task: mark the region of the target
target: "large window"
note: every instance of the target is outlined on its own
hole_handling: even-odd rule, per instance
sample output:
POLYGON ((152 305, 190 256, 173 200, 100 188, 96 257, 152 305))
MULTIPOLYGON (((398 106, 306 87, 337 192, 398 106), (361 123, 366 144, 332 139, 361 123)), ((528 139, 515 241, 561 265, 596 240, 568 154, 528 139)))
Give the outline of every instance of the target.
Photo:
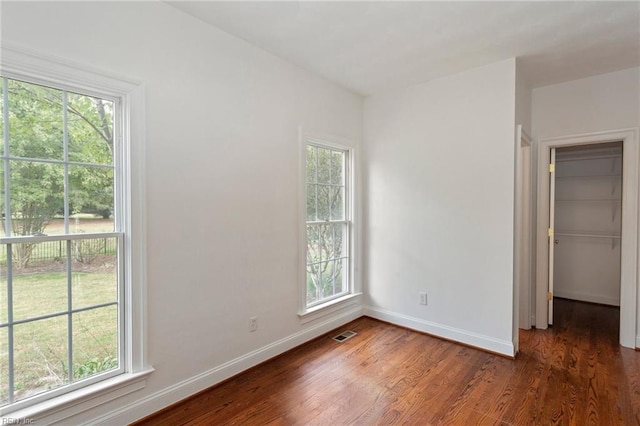
POLYGON ((313 143, 306 143, 306 234, 306 308, 311 308, 340 297, 349 293, 351 287, 350 283, 351 199, 349 150, 336 148, 313 143))
POLYGON ((124 353, 124 237, 120 152, 121 103, 118 98, 76 92, 3 77, 0 82, 0 213, 0 407, 16 407, 29 405, 110 377, 125 371, 124 353))

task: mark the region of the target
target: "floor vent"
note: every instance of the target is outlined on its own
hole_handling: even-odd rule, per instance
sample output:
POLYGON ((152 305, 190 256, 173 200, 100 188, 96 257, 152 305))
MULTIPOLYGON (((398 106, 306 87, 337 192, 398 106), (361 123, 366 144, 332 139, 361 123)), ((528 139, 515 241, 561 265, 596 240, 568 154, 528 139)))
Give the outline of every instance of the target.
POLYGON ((352 331, 346 330, 348 331, 344 331, 338 335, 332 338, 335 340, 339 342, 342 342, 356 335, 357 333, 352 331))

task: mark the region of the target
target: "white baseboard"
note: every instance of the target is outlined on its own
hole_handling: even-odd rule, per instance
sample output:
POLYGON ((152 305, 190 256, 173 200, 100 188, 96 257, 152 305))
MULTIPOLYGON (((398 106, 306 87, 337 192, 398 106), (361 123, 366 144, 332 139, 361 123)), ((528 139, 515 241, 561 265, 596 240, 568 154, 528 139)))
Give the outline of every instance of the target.
POLYGON ((515 355, 513 342, 508 341, 504 341, 487 336, 443 325, 429 321, 370 306, 364 306, 364 315, 387 322, 432 335, 461 343, 482 349, 511 357, 515 355))
POLYGON ((639 334, 636 338, 636 343, 635 345, 636 349, 640 349, 640 336, 639 334))
POLYGON ((554 296, 557 297, 564 298, 581 301, 610 305, 616 306, 620 306, 620 302, 619 298, 604 296, 596 295, 568 290, 554 288, 554 296))
POLYGON ((313 339, 362 316, 362 307, 358 306, 333 316, 332 318, 258 349, 169 387, 157 392, 114 411, 92 420, 89 424, 127 424, 142 418, 223 381, 237 374, 313 339))

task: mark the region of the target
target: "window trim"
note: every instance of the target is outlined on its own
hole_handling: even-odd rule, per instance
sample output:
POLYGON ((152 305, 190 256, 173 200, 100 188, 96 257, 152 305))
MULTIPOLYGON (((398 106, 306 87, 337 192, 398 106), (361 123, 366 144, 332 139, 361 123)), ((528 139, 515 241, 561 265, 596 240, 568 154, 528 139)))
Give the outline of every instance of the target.
POLYGON ((356 150, 354 141, 330 135, 324 135, 316 133, 309 133, 299 128, 299 212, 298 216, 299 252, 298 291, 299 295, 298 308, 298 316, 302 324, 318 319, 359 303, 362 295, 359 273, 360 228, 358 196, 359 191, 357 175, 358 171, 356 150), (349 233, 349 283, 346 294, 341 294, 325 301, 308 307, 306 303, 306 261, 307 257, 306 218, 306 153, 308 144, 331 149, 341 150, 347 152, 347 175, 345 195, 345 203, 349 233))
POLYGON ((0 410, 1 415, 13 418, 29 418, 42 423, 61 420, 97 406, 95 400, 110 400, 144 387, 146 378, 153 370, 147 359, 146 309, 146 224, 145 167, 144 88, 141 83, 115 76, 64 60, 4 43, 0 46, 0 73, 5 77, 101 97, 108 96, 122 101, 122 112, 119 137, 121 142, 118 152, 119 170, 122 199, 127 207, 121 211, 122 228, 127 230, 124 240, 125 257, 124 261, 123 330, 125 330, 125 345, 123 361, 124 373, 51 398, 23 408, 24 404, 18 403, 0 410))

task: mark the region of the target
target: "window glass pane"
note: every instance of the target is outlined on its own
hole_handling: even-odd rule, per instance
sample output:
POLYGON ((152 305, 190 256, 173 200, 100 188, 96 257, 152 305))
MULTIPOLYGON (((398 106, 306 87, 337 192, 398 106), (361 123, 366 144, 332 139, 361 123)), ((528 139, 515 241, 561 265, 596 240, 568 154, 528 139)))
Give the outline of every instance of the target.
POLYGON ((7 268, 6 245, 2 244, 0 247, 0 323, 7 323, 8 319, 8 291, 7 268))
POLYGON ((66 253, 66 241, 49 241, 47 242, 12 244, 12 267, 13 297, 14 319, 19 320, 65 311, 68 307, 67 294, 66 253))
POLYGON ((307 225, 307 263, 312 263, 320 261, 320 244, 319 225, 307 225))
POLYGON ((340 293, 345 292, 348 290, 347 280, 348 276, 348 259, 342 258, 336 261, 335 271, 336 293, 340 293))
POLYGON ((316 183, 316 179, 317 161, 316 157, 317 153, 317 149, 313 146, 307 144, 306 161, 306 182, 312 183, 316 183))
POLYGON ((325 185, 317 185, 317 220, 330 220, 330 187, 325 185))
POLYGON ((16 399, 23 399, 63 385, 68 383, 68 321, 66 315, 20 324, 14 326, 14 378, 16 399))
POLYGON ((13 235, 17 236, 46 234, 56 234, 63 233, 65 229, 55 226, 55 219, 64 217, 64 166, 60 164, 38 163, 22 161, 10 161, 11 226, 13 235))
POLYGON ((311 304, 321 299, 319 292, 320 287, 319 264, 308 264, 307 267, 307 304, 311 304))
POLYGON ((8 404, 9 396, 9 359, 8 355, 9 351, 8 344, 8 329, 5 327, 0 329, 0 405, 8 404))
POLYGON ((113 102, 80 94, 68 93, 68 142, 69 160, 87 163, 113 164, 113 102))
POLYGON ((73 314, 73 374, 74 380, 80 380, 118 367, 118 315, 116 305, 101 308, 93 309, 73 314))
POLYGON ((322 148, 317 148, 317 162, 318 160, 317 169, 318 183, 331 184, 331 150, 322 148))
POLYGON ((0 236, 5 236, 5 219, 4 221, 5 215, 5 198, 6 194, 5 187, 5 161, 0 159, 0 236))
POLYGON ((117 237, 107 238, 72 240, 72 305, 74 309, 118 301, 117 268, 117 237))
POLYGON ((322 282, 322 287, 321 292, 322 298, 327 298, 334 294, 333 287, 334 289, 335 275, 334 267, 335 261, 329 261, 327 262, 323 262, 320 266, 320 270, 322 282))
POLYGON ((0 155, 4 155, 4 140, 5 142, 4 135, 4 93, 3 95, 4 87, 4 79, 0 77, 0 155))
POLYGON ((312 304, 331 297, 346 291, 346 287, 344 281, 344 276, 342 272, 343 264, 343 260, 334 261, 329 261, 308 265, 307 272, 307 304, 312 304))
POLYGON ((307 184, 306 197, 306 206, 307 216, 306 221, 314 221, 317 219, 316 214, 316 191, 317 185, 307 184))
POLYGON ((340 224, 324 224, 319 226, 320 234, 320 260, 329 260, 335 258, 335 234, 334 230, 335 226, 340 224))
POLYGON ((114 182, 113 169, 109 168, 69 165, 69 233, 76 233, 113 232, 114 228, 113 214, 114 210, 114 182))
POLYGON ((342 187, 334 186, 330 188, 330 204, 331 220, 345 220, 344 195, 344 190, 342 187))
POLYGON ((8 101, 9 123, 9 154, 14 157, 63 160, 63 106, 62 91, 24 82, 13 80, 8 80, 9 97, 8 101))
POLYGON ((328 241, 327 238, 327 226, 323 224, 318 224, 320 225, 316 225, 317 233, 317 239, 315 240, 316 244, 316 251, 314 254, 314 258, 316 262, 327 259, 327 254, 326 245, 328 241))
POLYGON ((334 239, 333 242, 333 247, 332 258, 337 259, 348 255, 345 245, 346 241, 348 240, 346 232, 347 232, 347 224, 341 223, 337 223, 332 225, 333 231, 332 235, 334 239))
POLYGON ((336 151, 331 151, 331 183, 334 184, 343 185, 344 167, 344 152, 336 151))

